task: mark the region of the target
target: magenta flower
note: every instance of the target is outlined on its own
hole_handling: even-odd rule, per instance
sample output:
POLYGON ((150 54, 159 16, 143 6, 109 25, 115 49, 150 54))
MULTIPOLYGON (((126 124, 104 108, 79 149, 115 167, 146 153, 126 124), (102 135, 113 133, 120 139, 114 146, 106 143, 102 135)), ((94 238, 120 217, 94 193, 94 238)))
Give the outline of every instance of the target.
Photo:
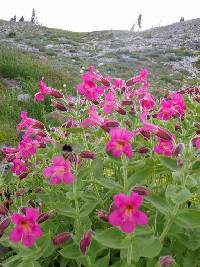
POLYGON ((22 111, 20 115, 21 115, 21 122, 18 124, 17 129, 18 131, 24 128, 34 127, 35 128, 44 129, 44 125, 39 121, 35 119, 30 118, 27 116, 27 112, 22 111))
POLYGON ((145 111, 149 111, 154 109, 155 105, 155 101, 153 97, 149 94, 148 93, 144 95, 140 100, 141 105, 143 110, 145 111))
POLYGON ((105 96, 105 100, 103 104, 103 111, 108 114, 111 114, 115 109, 116 108, 117 108, 116 98, 113 92, 111 91, 109 91, 105 96))
POLYGON ((83 74, 82 77, 83 82, 77 86, 77 90, 80 95, 84 95, 87 100, 92 100, 97 101, 100 94, 102 94, 104 90, 103 87, 98 87, 92 79, 90 74, 86 73, 87 74, 83 74))
POLYGON ((43 233, 40 227, 36 222, 39 215, 39 209, 29 208, 26 209, 26 214, 22 215, 18 213, 13 213, 11 220, 16 226, 15 227, 11 232, 10 235, 10 240, 15 243, 21 242, 24 246, 29 247, 33 246, 37 239, 41 237, 43 233))
POLYGON ((69 161, 70 160, 66 160, 61 156, 55 156, 52 161, 52 165, 44 169, 43 174, 46 178, 51 177, 50 180, 50 184, 52 185, 56 184, 60 184, 63 182, 66 184, 71 184, 74 182, 75 178, 73 174, 71 172, 71 165, 69 161))
POLYGON ((198 136, 192 139, 192 143, 195 148, 200 149, 200 136, 198 136))
POLYGON ((18 148, 21 155, 24 159, 26 159, 35 154, 39 145, 39 143, 35 140, 33 140, 29 138, 24 138, 19 144, 18 148))
POLYGON ((159 142, 154 148, 154 152, 158 154, 161 154, 165 156, 171 156, 173 155, 174 147, 173 142, 171 141, 166 140, 162 139, 161 138, 159 142))
POLYGON ((124 80, 119 79, 115 79, 113 83, 113 87, 115 90, 118 89, 122 89, 125 85, 125 84, 124 80))
POLYGON ((102 117, 98 114, 96 110, 96 106, 95 105, 91 105, 93 106, 90 106, 89 113, 89 117, 83 120, 81 124, 84 128, 87 128, 91 126, 100 126, 102 125, 104 121, 103 117, 102 117))
POLYGON ((40 79, 39 87, 40 85, 40 90, 39 92, 35 94, 34 99, 35 101, 39 102, 43 102, 44 100, 44 95, 48 93, 49 91, 45 83, 41 80, 40 79))
POLYGON ((128 233, 132 233, 135 229, 137 225, 145 225, 148 223, 148 219, 146 214, 139 210, 140 205, 141 206, 143 199, 144 198, 137 193, 134 192, 130 195, 126 195, 122 193, 120 193, 114 196, 114 203, 115 207, 114 211, 111 212, 109 216, 109 223, 113 226, 118 226, 122 232, 128 233))
POLYGON ((109 134, 111 138, 111 140, 107 143, 106 148, 107 151, 112 153, 115 157, 120 157, 123 152, 127 157, 131 158, 132 156, 132 147, 130 143, 128 142, 130 141, 132 137, 132 133, 126 130, 127 129, 117 128, 112 128, 109 132, 109 134))
POLYGON ((13 165, 11 169, 12 173, 15 173, 16 175, 20 175, 24 173, 28 170, 27 168, 24 160, 16 158, 16 159, 13 160, 13 165))

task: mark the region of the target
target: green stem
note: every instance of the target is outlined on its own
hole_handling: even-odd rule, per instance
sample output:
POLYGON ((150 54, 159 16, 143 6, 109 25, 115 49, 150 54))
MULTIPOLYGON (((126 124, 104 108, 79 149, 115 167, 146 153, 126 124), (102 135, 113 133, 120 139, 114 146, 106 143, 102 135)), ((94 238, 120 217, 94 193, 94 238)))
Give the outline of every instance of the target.
POLYGON ((77 225, 76 230, 77 234, 78 233, 80 229, 81 224, 80 223, 80 212, 79 205, 77 197, 77 182, 75 181, 73 185, 73 192, 75 205, 76 215, 76 227, 77 225))
POLYGON ((130 266, 131 266, 132 258, 132 244, 128 247, 127 256, 127 265, 130 266))
POLYGON ((179 206, 177 203, 172 211, 170 218, 169 218, 165 227, 162 233, 159 238, 161 242, 164 240, 170 229, 173 222, 174 218, 176 215, 178 211, 179 207, 179 206))
POLYGON ((121 159, 122 161, 122 165, 123 177, 124 187, 124 191, 127 192, 128 190, 128 185, 127 170, 127 160, 126 156, 122 155, 121 159))

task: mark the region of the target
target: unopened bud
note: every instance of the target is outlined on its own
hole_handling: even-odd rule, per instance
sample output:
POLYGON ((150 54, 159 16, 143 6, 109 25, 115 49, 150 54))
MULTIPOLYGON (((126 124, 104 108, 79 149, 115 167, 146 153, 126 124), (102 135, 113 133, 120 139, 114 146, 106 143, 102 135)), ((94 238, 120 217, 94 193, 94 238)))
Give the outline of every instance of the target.
POLYGON ((92 240, 92 236, 93 234, 92 230, 87 230, 89 231, 85 232, 80 242, 80 251, 84 254, 85 254, 87 249, 90 245, 92 240))
POLYGON ((145 130, 140 130, 140 133, 147 139, 151 138, 150 137, 150 132, 145 130))
POLYGON ((126 111, 122 108, 119 106, 115 109, 116 111, 117 112, 122 115, 126 115, 126 111))
POLYGON ((32 206, 34 209, 36 206, 33 200, 29 200, 28 202, 30 206, 32 206))
POLYGON ((5 206, 5 204, 1 204, 0 207, 0 215, 6 215, 8 212, 8 210, 5 206))
POLYGON ((175 125, 175 130, 177 131, 181 130, 181 126, 178 124, 175 125))
POLYGON ((44 129, 45 127, 43 123, 37 120, 35 120, 34 125, 33 123, 32 127, 38 129, 36 128, 40 129, 44 129))
POLYGON ((105 86, 109 87, 110 86, 110 82, 106 79, 103 77, 101 77, 100 80, 101 83, 105 86))
POLYGON ((64 232, 60 233, 56 235, 52 238, 52 241, 54 246, 58 246, 63 244, 69 240, 70 240, 72 236, 71 237, 71 233, 67 232, 64 232))
POLYGON ((38 187, 32 190, 34 191, 32 192, 37 193, 42 192, 42 188, 40 187, 38 187))
POLYGON ((100 219, 106 222, 108 222, 108 214, 105 212, 107 211, 101 210, 96 212, 96 216, 100 219))
POLYGON ((160 138, 165 140, 170 141, 173 139, 172 136, 172 134, 168 131, 167 130, 162 128, 158 128, 156 132, 156 136, 160 137, 160 138))
POLYGON ((58 110, 63 111, 67 111, 67 108, 60 102, 53 102, 53 106, 58 110))
POLYGON ((132 78, 130 79, 125 82, 126 86, 130 87, 131 86, 132 86, 136 83, 134 78, 132 78))
POLYGON ((200 122, 199 124, 198 122, 194 124, 194 128, 195 127, 199 129, 200 129, 200 122))
POLYGON ((95 153, 91 151, 82 151, 79 155, 81 158, 92 159, 94 160, 96 157, 95 153))
POLYGON ((25 193, 25 189, 24 188, 20 188, 16 193, 16 196, 19 197, 23 196, 25 193))
POLYGON ((131 100, 122 100, 122 105, 124 106, 128 106, 133 104, 133 101, 131 100))
POLYGON ((26 178, 29 173, 30 172, 24 172, 26 173, 21 173, 23 174, 19 175, 19 179, 21 180, 25 178, 26 178))
POLYGON ((132 192, 138 193, 139 195, 144 196, 148 196, 151 192, 151 191, 148 187, 142 186, 135 186, 132 190, 132 192))
POLYGON ((181 143, 177 145, 174 147, 173 154, 173 156, 178 157, 181 155, 184 147, 184 144, 181 143))
POLYGON ((175 261, 173 257, 169 255, 167 256, 163 256, 159 258, 159 262, 161 267, 169 267, 173 266, 174 263, 175 265, 175 261))
POLYGON ((48 91, 48 95, 50 95, 56 98, 63 98, 62 92, 61 94, 58 90, 51 88, 49 92, 48 91))
POLYGON ((37 220, 37 221, 39 224, 45 221, 50 218, 50 213, 49 212, 45 212, 41 214, 40 214, 37 220))
POLYGON ((145 154, 149 152, 149 148, 147 147, 143 147, 145 146, 141 147, 138 149, 139 154, 140 153, 141 154, 145 154))
POLYGON ((7 217, 3 219, 0 223, 0 234, 3 234, 4 230, 8 227, 11 221, 9 217, 7 217))
POLYGON ((183 167, 184 165, 184 160, 182 158, 178 158, 176 162, 177 162, 177 166, 179 167, 183 167))

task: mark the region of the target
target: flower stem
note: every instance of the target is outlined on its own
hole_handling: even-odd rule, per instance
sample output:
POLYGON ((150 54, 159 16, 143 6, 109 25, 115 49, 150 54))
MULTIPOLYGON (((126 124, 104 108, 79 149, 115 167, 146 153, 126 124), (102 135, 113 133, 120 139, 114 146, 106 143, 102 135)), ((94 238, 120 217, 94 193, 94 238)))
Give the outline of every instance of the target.
POLYGON ((173 222, 173 220, 176 215, 179 208, 179 206, 177 203, 172 211, 170 218, 169 218, 165 227, 162 233, 159 238, 161 242, 164 240, 170 229, 173 222))
POLYGON ((128 185, 127 170, 127 159, 123 154, 121 158, 122 162, 122 166, 123 176, 124 188, 124 192, 127 192, 128 190, 128 185))

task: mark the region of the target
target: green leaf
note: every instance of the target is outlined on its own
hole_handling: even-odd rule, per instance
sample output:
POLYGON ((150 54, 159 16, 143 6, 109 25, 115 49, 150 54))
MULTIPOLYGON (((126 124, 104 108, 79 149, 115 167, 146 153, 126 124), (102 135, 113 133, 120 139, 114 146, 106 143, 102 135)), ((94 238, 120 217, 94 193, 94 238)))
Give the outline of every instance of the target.
POLYGON ((135 237, 135 239, 133 241, 133 253, 137 255, 138 257, 142 257, 153 258, 157 256, 160 252, 162 248, 162 245, 159 239, 160 238, 158 238, 154 236, 148 236, 146 237, 135 237))
POLYGON ((176 218, 175 217, 175 222, 180 226, 184 228, 190 229, 195 228, 199 228, 200 226, 200 211, 198 210, 190 209, 186 209, 178 212, 176 218))
POLYGON ((129 246, 130 242, 131 241, 126 239, 126 235, 121 232, 116 228, 110 228, 103 231, 96 231, 94 236, 93 237, 95 240, 104 246, 111 248, 117 249, 126 248, 129 246))
POLYGON ((176 185, 169 185, 166 190, 166 197, 170 199, 176 204, 180 204, 184 203, 189 199, 190 199, 192 194, 191 194, 189 190, 185 188, 181 188, 180 186, 176 185))
POLYGON ((92 161, 91 168, 93 172, 94 177, 97 179, 100 179, 98 178, 103 177, 103 163, 102 159, 96 158, 96 159, 92 161))
POLYGON ((1 263, 4 265, 2 266, 7 267, 16 266, 16 262, 20 260, 21 257, 19 255, 15 255, 10 257, 1 263))
POLYGON ((162 214, 167 215, 170 213, 171 208, 164 198, 162 197, 164 196, 160 196, 154 195, 153 194, 148 196, 147 195, 146 200, 149 202, 158 210, 162 213, 162 214))
POLYGON ((122 186, 118 183, 113 180, 112 178, 108 177, 105 179, 98 179, 97 182, 99 184, 105 188, 109 189, 110 190, 115 190, 117 191, 122 190, 122 186))
POLYGON ((80 213, 80 217, 85 217, 89 215, 95 208, 97 206, 98 202, 94 200, 88 200, 81 208, 80 213))
POLYGON ((179 166, 178 168, 176 160, 168 157, 158 156, 160 157, 158 157, 161 163, 166 167, 172 171, 177 171, 179 170, 179 166))
POLYGON ((132 175, 129 177, 128 178, 128 186, 129 188, 135 185, 142 184, 144 184, 145 180, 152 175, 153 171, 153 168, 151 167, 144 167, 144 169, 140 170, 136 170, 136 172, 132 175))
POLYGON ((197 160, 192 166, 192 172, 195 173, 199 173, 200 171, 200 160, 197 160))
POLYGON ((59 252, 63 257, 70 259, 75 259, 82 256, 82 255, 79 248, 77 244, 71 243, 69 244, 68 245, 63 247, 59 252))
POLYGON ((66 204, 62 205, 62 203, 59 203, 59 206, 58 203, 55 203, 51 205, 55 210, 56 212, 57 213, 64 216, 74 218, 76 217, 76 210, 70 206, 66 204))
POLYGON ((95 262, 95 266, 98 267, 105 267, 109 266, 110 256, 110 252, 109 254, 99 259, 95 262))

